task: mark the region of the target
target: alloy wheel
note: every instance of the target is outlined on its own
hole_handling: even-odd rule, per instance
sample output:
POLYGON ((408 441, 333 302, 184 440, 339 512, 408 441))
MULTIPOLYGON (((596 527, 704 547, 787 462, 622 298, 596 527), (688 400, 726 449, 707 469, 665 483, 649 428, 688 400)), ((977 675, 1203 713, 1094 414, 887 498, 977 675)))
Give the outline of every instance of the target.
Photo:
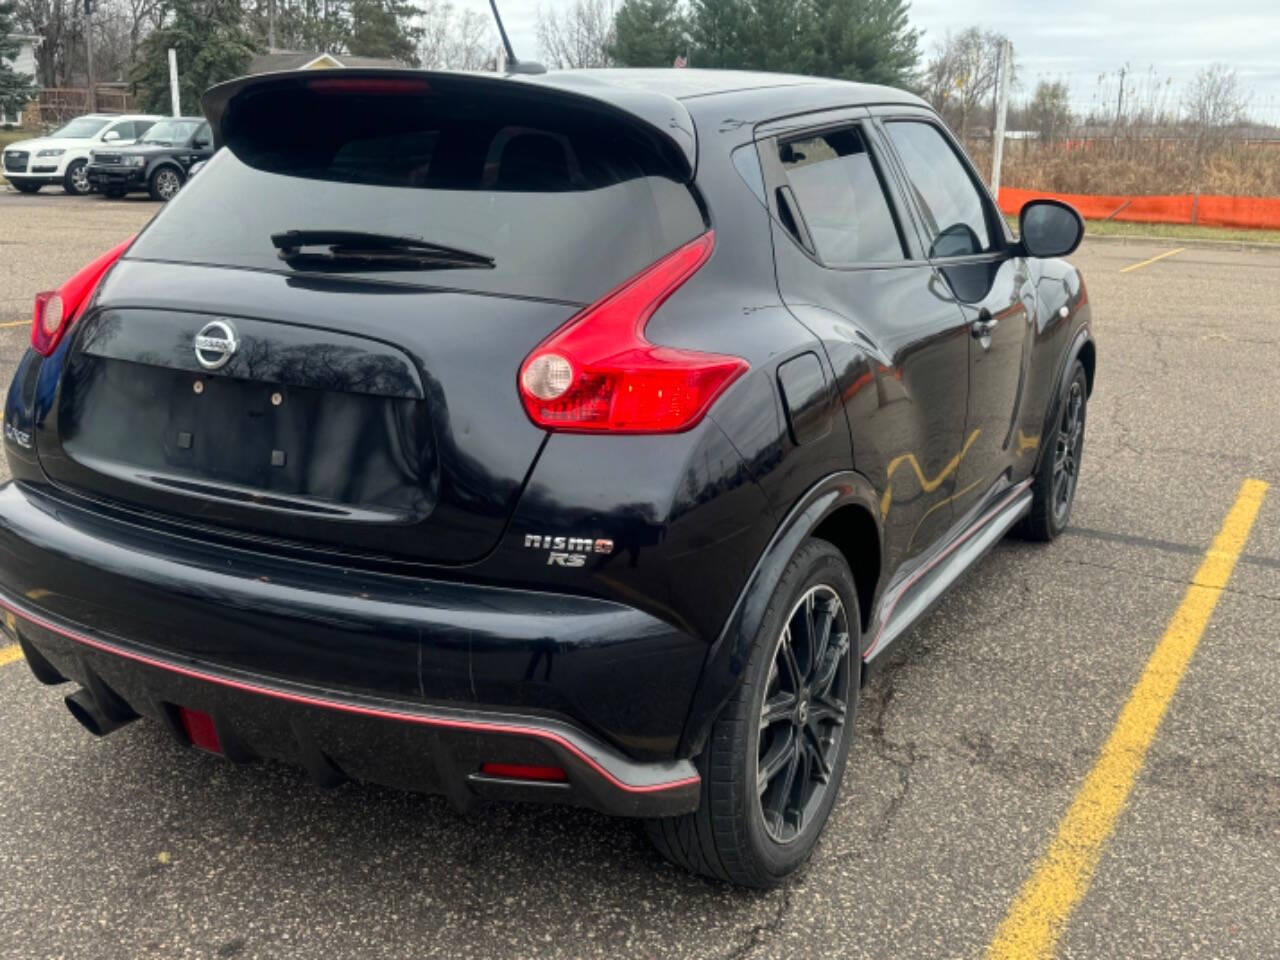
POLYGON ((791 611, 778 639, 760 712, 756 785, 763 822, 769 837, 780 845, 794 841, 817 816, 827 791, 835 789, 831 776, 844 734, 850 686, 849 652, 850 634, 847 611, 837 592, 825 584, 810 588, 791 611))
POLYGON ((1077 379, 1072 384, 1064 406, 1055 445, 1053 475, 1053 495, 1052 502, 1055 520, 1062 522, 1072 501, 1078 478, 1079 466, 1082 449, 1085 414, 1083 385, 1077 379))
POLYGON ((160 195, 161 199, 166 201, 172 198, 178 192, 180 185, 177 175, 172 170, 162 170, 156 177, 156 181, 157 193, 160 195))
POLYGON ((71 168, 70 175, 72 185, 75 193, 81 195, 88 194, 92 188, 87 173, 87 164, 81 163, 77 163, 71 168))

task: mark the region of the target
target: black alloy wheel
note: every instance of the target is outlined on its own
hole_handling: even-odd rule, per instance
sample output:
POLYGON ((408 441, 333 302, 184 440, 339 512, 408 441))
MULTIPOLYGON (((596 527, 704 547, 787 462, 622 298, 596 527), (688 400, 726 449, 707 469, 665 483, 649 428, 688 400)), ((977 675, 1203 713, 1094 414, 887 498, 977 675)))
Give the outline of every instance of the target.
POLYGON ((1083 382, 1076 378, 1072 383, 1064 403, 1054 450, 1052 483, 1054 519, 1061 526, 1065 526, 1077 485, 1080 457, 1082 452, 1085 416, 1085 391, 1083 382))
POLYGON ((826 584, 811 587, 796 605, 778 639, 761 711, 756 785, 763 822, 770 838, 779 844, 793 842, 815 816, 831 783, 831 774, 848 711, 850 673, 847 654, 851 640, 847 612, 836 591, 826 584))
POLYGON ((1045 542, 1052 541, 1065 530, 1069 522, 1078 482, 1083 449, 1089 391, 1087 375, 1081 362, 1076 361, 1041 445, 1040 459, 1033 477, 1033 497, 1030 510, 1020 523, 1016 531, 1027 539, 1045 542))

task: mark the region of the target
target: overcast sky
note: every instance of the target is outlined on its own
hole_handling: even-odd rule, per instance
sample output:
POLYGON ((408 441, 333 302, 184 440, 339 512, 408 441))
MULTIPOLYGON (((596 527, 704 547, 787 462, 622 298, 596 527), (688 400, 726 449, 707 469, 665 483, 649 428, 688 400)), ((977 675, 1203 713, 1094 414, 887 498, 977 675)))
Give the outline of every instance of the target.
MULTIPOLYGON (((1039 78, 1064 79, 1069 83, 1075 108, 1084 111, 1096 97, 1113 101, 1118 89, 1114 73, 1127 63, 1138 84, 1152 66, 1162 79, 1171 78, 1178 90, 1203 67, 1220 60, 1236 68, 1247 87, 1254 91, 1252 106, 1261 119, 1280 124, 1280 0, 1006 0, 1002 4, 981 0, 915 0, 911 8, 912 23, 926 32, 923 45, 926 55, 945 32, 975 24, 1005 32, 1013 42, 1021 69, 1022 94, 1029 92, 1039 78), (1098 83, 1099 74, 1113 75, 1101 90, 1098 83)), ((574 0, 498 0, 518 56, 537 56, 535 25, 539 3, 548 10, 569 8, 574 0)), ((472 8, 490 17, 487 0, 455 0, 460 7, 472 8)))

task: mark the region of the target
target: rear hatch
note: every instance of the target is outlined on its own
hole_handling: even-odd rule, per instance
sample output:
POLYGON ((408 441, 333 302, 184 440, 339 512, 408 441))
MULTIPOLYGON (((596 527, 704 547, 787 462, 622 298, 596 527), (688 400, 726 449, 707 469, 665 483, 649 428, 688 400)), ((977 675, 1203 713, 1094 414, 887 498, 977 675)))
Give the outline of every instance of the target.
POLYGON ((401 71, 258 77, 215 88, 205 99, 222 150, 152 222, 111 272, 70 339, 50 422, 38 439, 42 466, 57 483, 118 505, 247 537, 413 562, 456 564, 478 560, 497 543, 545 437, 525 416, 515 384, 520 363, 538 343, 578 311, 707 227, 690 185, 689 151, 639 113, 542 83, 401 71))

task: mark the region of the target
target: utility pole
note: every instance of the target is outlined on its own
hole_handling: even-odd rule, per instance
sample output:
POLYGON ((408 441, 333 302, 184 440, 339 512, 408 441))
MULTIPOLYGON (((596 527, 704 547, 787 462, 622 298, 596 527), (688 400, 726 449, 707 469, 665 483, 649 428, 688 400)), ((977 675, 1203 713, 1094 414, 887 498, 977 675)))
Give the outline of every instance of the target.
POLYGON ((172 116, 180 117, 180 96, 176 53, 176 49, 171 47, 168 51, 168 60, 172 116))
POLYGON ((1115 125, 1118 128, 1122 120, 1123 114, 1123 103, 1125 83, 1127 68, 1127 64, 1119 70, 1119 89, 1115 125))
POLYGON ((1006 40, 1001 44, 1000 53, 995 124, 993 132, 991 190, 998 202, 1010 87, 1013 53, 1011 41, 1006 40))
POLYGON ((96 112, 96 93, 94 71, 92 41, 92 21, 91 16, 93 9, 93 0, 84 0, 86 60, 87 92, 88 112, 92 113, 96 112))

